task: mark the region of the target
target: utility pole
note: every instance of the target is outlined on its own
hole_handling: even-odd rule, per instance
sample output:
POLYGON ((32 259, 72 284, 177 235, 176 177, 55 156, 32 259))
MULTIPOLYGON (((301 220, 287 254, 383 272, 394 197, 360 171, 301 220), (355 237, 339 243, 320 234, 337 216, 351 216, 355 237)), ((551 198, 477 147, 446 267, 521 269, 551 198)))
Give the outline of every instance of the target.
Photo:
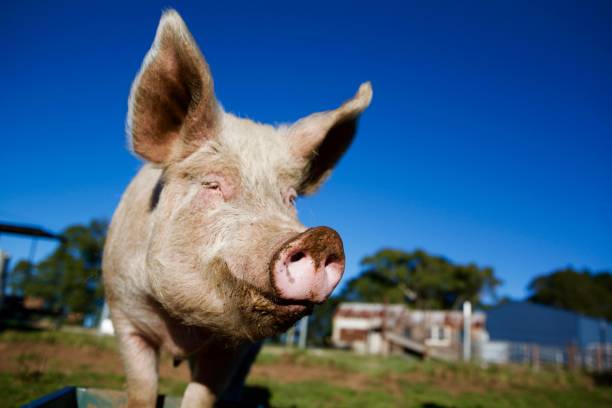
POLYGON ((463 361, 470 361, 471 357, 471 325, 472 305, 468 300, 463 303, 463 361))

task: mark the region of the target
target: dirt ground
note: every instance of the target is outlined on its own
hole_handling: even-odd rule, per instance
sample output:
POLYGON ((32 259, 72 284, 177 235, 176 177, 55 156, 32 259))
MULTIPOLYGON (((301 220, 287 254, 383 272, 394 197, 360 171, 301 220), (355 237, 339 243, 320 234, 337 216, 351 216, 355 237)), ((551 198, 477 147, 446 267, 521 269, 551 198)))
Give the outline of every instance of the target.
MULTIPOLYGON (((4 357, 0 359, 0 371, 7 372, 16 372, 23 369, 23 365, 38 366, 43 371, 52 371, 66 373, 85 370, 96 373, 107 373, 123 375, 123 369, 117 352, 113 350, 106 350, 91 346, 82 346, 77 348, 59 344, 50 344, 34 342, 22 342, 18 343, 0 343, 0 355, 4 357)), ((173 367, 171 357, 163 355, 160 364, 160 374, 165 377, 185 381, 189 381, 189 371, 186 364, 182 364, 178 367, 173 367)))
MULTIPOLYGON (((63 373, 79 372, 85 370, 95 373, 123 375, 123 369, 117 352, 113 350, 105 350, 94 347, 84 346, 76 348, 63 345, 32 342, 22 342, 20 343, 0 343, 0 372, 12 372, 16 373, 25 370, 51 371, 63 373)), ((352 373, 348 375, 345 371, 327 367, 315 366, 309 367, 296 364, 281 358, 278 362, 262 364, 255 364, 252 368, 250 375, 255 378, 266 379, 288 383, 295 383, 307 381, 322 381, 356 390, 363 390, 371 380, 368 375, 360 373, 352 373)), ((175 368, 169 355, 162 354, 160 365, 160 376, 164 378, 189 382, 189 372, 188 365, 184 362, 175 368)))
MULTIPOLYGON (((369 389, 383 389, 387 392, 397 394, 401 392, 401 384, 407 382, 413 384, 426 383, 443 387, 448 392, 452 394, 467 392, 485 392, 493 390, 505 391, 523 380, 519 378, 504 381, 493 376, 475 379, 460 373, 444 370, 435 371, 427 373, 422 371, 396 372, 385 372, 378 375, 356 371, 351 371, 328 365, 304 364, 295 360, 289 355, 281 355, 277 360, 255 363, 251 370, 250 379, 267 380, 287 384, 317 381, 358 391, 369 389)), ((45 372, 50 371, 68 374, 85 371, 96 373, 123 375, 123 368, 116 350, 87 346, 72 347, 67 345, 32 342, 18 342, 0 343, 0 372, 8 372, 19 373, 25 370, 45 372)), ((160 378, 189 382, 189 369, 185 362, 174 368, 171 357, 162 353, 160 364, 160 378)), ((552 382, 549 386, 561 389, 565 384, 552 382)))

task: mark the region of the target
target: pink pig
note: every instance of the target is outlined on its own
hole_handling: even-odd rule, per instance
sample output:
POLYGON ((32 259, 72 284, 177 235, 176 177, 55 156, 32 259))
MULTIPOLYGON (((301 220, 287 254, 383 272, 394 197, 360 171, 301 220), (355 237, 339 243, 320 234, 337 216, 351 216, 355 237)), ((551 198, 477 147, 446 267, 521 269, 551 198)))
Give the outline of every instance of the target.
POLYGON ((127 125, 132 151, 147 161, 128 187, 114 215, 107 240, 103 265, 105 288, 127 376, 129 407, 154 407, 157 394, 159 352, 162 346, 177 358, 189 358, 193 374, 182 401, 182 407, 211 407, 224 389, 246 343, 283 332, 312 310, 313 305, 325 301, 341 279, 346 261, 339 233, 328 227, 307 228, 299 222, 294 204, 297 196, 316 192, 352 141, 360 114, 368 107, 373 94, 369 83, 364 83, 354 97, 335 110, 312 114, 291 125, 274 127, 225 113, 215 98, 210 70, 181 17, 174 10, 163 13, 154 42, 131 89, 127 125))

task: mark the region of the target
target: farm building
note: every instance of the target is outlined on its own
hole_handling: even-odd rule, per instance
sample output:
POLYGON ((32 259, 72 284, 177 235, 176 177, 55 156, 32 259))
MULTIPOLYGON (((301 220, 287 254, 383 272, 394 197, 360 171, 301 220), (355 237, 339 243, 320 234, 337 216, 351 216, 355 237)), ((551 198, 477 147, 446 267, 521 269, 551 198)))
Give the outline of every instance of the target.
POLYGON ((335 347, 350 348, 360 353, 379 354, 387 351, 383 342, 382 332, 388 327, 401 328, 407 311, 404 305, 388 305, 369 303, 341 303, 336 310, 333 318, 332 341, 335 347))
MULTIPOLYGON (((388 305, 369 303, 340 303, 333 318, 332 342, 336 347, 349 348, 361 353, 376 354, 385 354, 395 351, 412 351, 421 354, 434 354, 451 358, 458 358, 460 352, 463 321, 463 315, 461 311, 453 310, 412 310, 401 304, 388 305)), ((475 312, 471 319, 471 338, 474 345, 489 339, 485 328, 485 315, 481 312, 475 312)))
POLYGON ((536 364, 541 362, 573 366, 581 365, 587 368, 603 369, 612 367, 612 324, 602 319, 591 318, 574 312, 523 301, 521 302, 510 302, 487 311, 487 327, 492 341, 482 346, 481 355, 482 359, 489 362, 529 362, 536 364))
POLYGON ((601 319, 595 319, 573 312, 528 302, 510 302, 487 311, 487 326, 492 341, 507 341, 539 344, 545 346, 552 346, 565 347, 572 344, 582 348, 595 344, 612 342, 612 324, 601 319))

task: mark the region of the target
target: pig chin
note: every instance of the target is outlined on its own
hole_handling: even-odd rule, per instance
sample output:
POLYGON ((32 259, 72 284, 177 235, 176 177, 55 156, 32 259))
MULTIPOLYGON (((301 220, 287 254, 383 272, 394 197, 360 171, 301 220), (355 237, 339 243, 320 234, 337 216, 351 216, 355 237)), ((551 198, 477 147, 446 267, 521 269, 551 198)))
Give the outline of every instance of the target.
POLYGON ((223 282, 218 286, 219 294, 224 300, 225 306, 224 314, 228 317, 227 321, 235 324, 222 324, 216 328, 226 336, 238 340, 254 341, 275 335, 285 331, 301 318, 311 313, 314 305, 310 302, 288 302, 277 299, 270 291, 258 287, 242 279, 238 278, 233 274, 225 261, 218 258, 214 261, 218 282, 223 282), (229 319, 232 315, 238 319, 229 319))
POLYGON ((296 322, 303 317, 312 313, 313 304, 282 304, 273 301, 255 289, 251 291, 251 297, 242 314, 242 319, 246 323, 245 327, 248 328, 245 334, 248 340, 254 340, 272 336, 283 332, 290 328, 296 322))

